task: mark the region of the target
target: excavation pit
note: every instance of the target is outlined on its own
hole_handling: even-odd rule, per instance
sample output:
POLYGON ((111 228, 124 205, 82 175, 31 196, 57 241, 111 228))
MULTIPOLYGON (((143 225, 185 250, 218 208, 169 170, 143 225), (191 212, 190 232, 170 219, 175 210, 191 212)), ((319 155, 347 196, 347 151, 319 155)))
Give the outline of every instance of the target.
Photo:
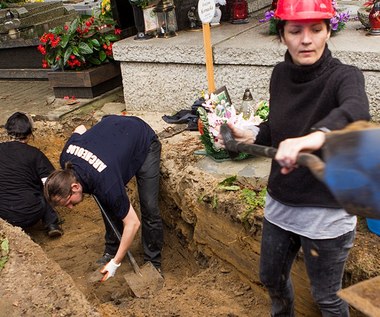
MULTIPOLYGON (((262 209, 246 214, 247 206, 235 191, 227 191, 219 189, 217 184, 231 174, 237 174, 240 186, 259 191, 265 184, 265 162, 254 159, 238 168, 232 162, 224 163, 226 172, 222 173, 223 167, 193 152, 202 148, 197 132, 185 131, 162 140, 161 185, 160 205, 165 225, 165 241, 162 267, 165 278, 165 286, 156 295, 146 299, 135 298, 122 276, 133 269, 125 259, 116 276, 103 284, 92 278, 98 268, 95 262, 102 254, 104 245, 104 228, 101 214, 92 198, 88 197, 72 210, 60 208, 59 212, 64 221, 63 228, 65 233, 61 238, 51 239, 46 236, 40 223, 25 233, 19 229, 0 221, 0 238, 8 238, 10 247, 9 260, 0 273, 0 311, 8 316, 187 316, 266 316, 269 312, 269 302, 267 293, 258 280, 258 266, 262 216, 262 209), (248 171, 263 172, 255 178, 244 175, 248 171)), ((380 269, 380 238, 368 231, 364 219, 359 219, 358 234, 347 265, 344 282, 346 286, 377 275, 380 269)), ((33 145, 44 151, 57 168, 60 151, 71 132, 76 126, 82 123, 89 127, 97 121, 92 114, 74 116, 60 121, 37 121, 33 145)), ((319 316, 309 294, 309 289, 301 256, 295 263, 293 275, 297 297, 298 316, 319 316)), ((146 114, 140 115, 159 132, 165 127, 159 115, 146 114)), ((136 238, 131 250, 139 264, 142 264, 141 242, 136 238)), ((136 185, 132 182, 128 188, 132 201, 136 205, 136 185)), ((352 309, 352 316, 363 316, 358 312, 352 309)), ((3 130, 0 137, 5 138, 3 130)))

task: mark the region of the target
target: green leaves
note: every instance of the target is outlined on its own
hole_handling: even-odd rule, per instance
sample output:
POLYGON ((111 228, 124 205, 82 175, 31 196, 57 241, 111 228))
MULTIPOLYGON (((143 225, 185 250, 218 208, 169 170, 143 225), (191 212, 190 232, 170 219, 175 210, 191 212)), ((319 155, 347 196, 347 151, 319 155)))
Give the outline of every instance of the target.
POLYGON ((94 65, 100 65, 101 63, 100 59, 96 58, 92 56, 88 58, 88 62, 89 62, 94 65))
POLYGON ((66 63, 69 59, 73 51, 74 50, 70 47, 67 47, 69 48, 65 51, 64 56, 64 64, 66 64, 66 63))
POLYGON ((149 5, 150 1, 148 0, 130 0, 130 2, 131 2, 135 5, 141 7, 143 9, 149 5))
POLYGON ((268 119, 269 113, 269 103, 266 101, 261 101, 257 110, 256 111, 255 115, 259 116, 263 121, 266 121, 268 119))
POLYGON ((100 51, 99 54, 99 58, 101 62, 102 60, 102 62, 106 60, 107 58, 107 56, 105 52, 104 51, 100 51))
POLYGON ((241 196, 243 199, 250 207, 255 208, 263 208, 265 204, 265 201, 266 189, 261 191, 262 192, 257 193, 254 191, 246 188, 242 190, 241 196))
POLYGON ((223 180, 223 181, 218 184, 218 188, 223 190, 230 191, 236 191, 240 190, 240 186, 234 184, 237 180, 237 176, 234 176, 227 178, 223 180))
POLYGON ((118 40, 119 36, 118 36, 115 34, 106 34, 105 37, 106 41, 110 42, 114 42, 118 40))
POLYGON ((100 47, 100 43, 99 43, 98 39, 94 38, 95 39, 90 39, 90 42, 92 46, 98 48, 100 47))
POLYGON ((0 236, 0 270, 4 267, 9 258, 8 253, 9 255, 9 242, 7 238, 1 238, 0 236))
POLYGON ((80 42, 78 45, 79 54, 80 54, 84 55, 93 53, 93 49, 86 43, 84 42, 80 42))
POLYGON ((54 69, 60 68, 64 69, 79 70, 106 63, 113 60, 112 51, 112 43, 120 39, 115 33, 120 33, 117 29, 115 32, 115 21, 100 14, 93 16, 82 16, 78 17, 69 24, 51 29, 40 38, 41 43, 39 51, 44 55, 43 68, 49 66, 54 69))
POLYGON ((240 197, 242 198, 246 205, 246 207, 245 211, 240 214, 239 218, 243 223, 248 222, 251 216, 252 214, 253 216, 254 211, 260 208, 264 208, 265 204, 266 190, 266 188, 265 188, 259 192, 254 191, 250 189, 246 188, 242 189, 240 197))

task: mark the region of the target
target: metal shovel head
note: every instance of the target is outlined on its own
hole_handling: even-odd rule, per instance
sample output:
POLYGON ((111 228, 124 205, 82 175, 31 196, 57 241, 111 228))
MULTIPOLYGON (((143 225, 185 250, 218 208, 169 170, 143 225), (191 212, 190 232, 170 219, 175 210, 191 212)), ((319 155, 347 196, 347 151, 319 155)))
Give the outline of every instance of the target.
POLYGON ((162 288, 164 284, 164 280, 161 274, 157 270, 151 262, 146 262, 141 268, 140 266, 141 275, 134 272, 128 273, 124 275, 124 277, 127 283, 136 297, 141 298, 146 298, 151 296, 162 288))
POLYGON ((340 134, 330 134, 323 149, 323 156, 326 163, 324 174, 324 180, 328 187, 339 202, 349 213, 375 219, 380 219, 380 129, 368 129, 364 130, 353 131, 340 134))

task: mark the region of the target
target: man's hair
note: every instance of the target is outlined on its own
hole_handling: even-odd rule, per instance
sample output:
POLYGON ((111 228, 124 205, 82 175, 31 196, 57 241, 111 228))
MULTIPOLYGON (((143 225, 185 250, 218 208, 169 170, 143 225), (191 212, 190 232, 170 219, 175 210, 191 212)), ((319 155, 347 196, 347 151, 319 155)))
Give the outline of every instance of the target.
POLYGON ((27 139, 28 136, 32 135, 33 127, 33 122, 31 118, 26 114, 21 112, 16 112, 10 116, 7 121, 5 125, 5 129, 7 130, 7 134, 11 137, 17 140, 23 140, 27 139))
POLYGON ((54 206, 58 204, 60 199, 68 197, 71 193, 71 185, 76 182, 77 182, 77 178, 70 162, 67 162, 64 169, 55 171, 50 174, 45 183, 44 188, 44 194, 47 201, 54 206))

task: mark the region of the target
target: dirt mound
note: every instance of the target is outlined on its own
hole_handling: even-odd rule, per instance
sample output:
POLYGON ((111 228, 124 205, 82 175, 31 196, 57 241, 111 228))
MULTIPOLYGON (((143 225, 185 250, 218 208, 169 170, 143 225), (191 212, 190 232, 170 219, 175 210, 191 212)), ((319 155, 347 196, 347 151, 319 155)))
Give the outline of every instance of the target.
POLYGON ((48 258, 43 250, 28 237, 21 229, 12 226, 0 219, 0 237, 8 239, 10 252, 8 260, 4 268, 1 272, 1 287, 0 316, 82 316, 95 317, 100 315, 93 306, 87 300, 84 295, 76 286, 74 281, 70 275, 62 270, 60 266, 54 261, 48 258))

